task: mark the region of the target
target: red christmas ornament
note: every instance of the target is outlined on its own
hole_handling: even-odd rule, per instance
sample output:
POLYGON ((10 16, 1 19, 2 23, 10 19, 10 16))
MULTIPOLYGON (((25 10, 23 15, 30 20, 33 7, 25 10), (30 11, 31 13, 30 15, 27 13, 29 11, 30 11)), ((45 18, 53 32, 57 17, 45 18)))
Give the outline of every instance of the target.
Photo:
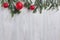
POLYGON ((30 7, 30 10, 34 10, 35 8, 34 4, 33 6, 32 4, 30 7))
POLYGON ((2 6, 5 8, 8 8, 9 6, 9 5, 6 1, 5 4, 4 2, 2 6))
POLYGON ((19 10, 23 8, 23 3, 21 2, 17 2, 16 5, 16 9, 19 10))

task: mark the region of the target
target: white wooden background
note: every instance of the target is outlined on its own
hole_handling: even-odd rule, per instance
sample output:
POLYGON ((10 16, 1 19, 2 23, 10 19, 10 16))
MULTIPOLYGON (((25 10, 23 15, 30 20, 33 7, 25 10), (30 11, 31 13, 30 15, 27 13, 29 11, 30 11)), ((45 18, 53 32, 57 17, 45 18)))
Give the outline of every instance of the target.
POLYGON ((21 9, 24 11, 20 12, 22 13, 18 15, 17 13, 13 18, 12 18, 8 9, 5 9, 0 7, 0 40, 60 40, 60 10, 56 12, 56 10, 51 11, 53 10, 46 11, 48 10, 43 10, 43 13, 42 14, 38 14, 40 13, 38 12, 34 14, 30 11, 29 11, 25 8, 21 9))

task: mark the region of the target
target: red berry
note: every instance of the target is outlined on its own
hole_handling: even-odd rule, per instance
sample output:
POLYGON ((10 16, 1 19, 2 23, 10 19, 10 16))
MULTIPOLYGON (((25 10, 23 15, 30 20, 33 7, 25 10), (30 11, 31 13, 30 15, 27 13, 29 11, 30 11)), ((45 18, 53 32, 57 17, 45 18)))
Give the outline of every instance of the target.
POLYGON ((33 6, 32 4, 30 7, 30 10, 34 10, 35 8, 34 4, 33 6))
POLYGON ((16 5, 16 9, 19 10, 23 8, 23 3, 21 2, 17 2, 16 5))
POLYGON ((9 6, 9 5, 6 1, 5 4, 4 2, 2 6, 5 8, 8 8, 9 6))

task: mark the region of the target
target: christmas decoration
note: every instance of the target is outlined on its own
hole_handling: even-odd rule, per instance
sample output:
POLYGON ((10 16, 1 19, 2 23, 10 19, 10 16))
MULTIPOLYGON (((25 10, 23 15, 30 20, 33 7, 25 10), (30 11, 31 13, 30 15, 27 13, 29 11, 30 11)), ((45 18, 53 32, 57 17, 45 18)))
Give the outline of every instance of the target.
POLYGON ((7 3, 3 3, 2 5, 4 8, 8 8, 9 6, 10 5, 6 2, 7 3))
POLYGON ((13 14, 18 14, 22 11, 20 10, 24 8, 23 7, 27 8, 29 10, 33 10, 33 14, 34 13, 38 10, 41 14, 42 12, 42 10, 45 9, 49 10, 50 9, 58 9, 58 7, 60 4, 59 0, 35 0, 35 2, 31 2, 34 0, 19 0, 21 1, 17 0, 1 0, 0 2, 1 2, 3 7, 6 8, 8 8, 11 12, 12 17, 15 15, 13 14))
POLYGON ((35 8, 34 4, 33 6, 32 4, 30 7, 30 10, 34 10, 35 8))
POLYGON ((19 10, 23 8, 23 4, 21 2, 17 2, 16 5, 16 9, 19 10))

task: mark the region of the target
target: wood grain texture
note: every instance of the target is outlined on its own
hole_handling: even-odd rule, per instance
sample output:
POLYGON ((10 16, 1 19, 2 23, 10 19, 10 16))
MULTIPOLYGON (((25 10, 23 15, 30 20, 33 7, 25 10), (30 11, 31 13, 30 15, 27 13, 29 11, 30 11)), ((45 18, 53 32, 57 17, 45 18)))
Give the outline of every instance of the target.
MULTIPOLYGON (((56 10, 52 11, 53 10, 46 11, 48 10, 43 10, 43 13, 41 14, 40 15, 38 11, 36 14, 34 14, 30 11, 26 10, 28 9, 23 8, 22 10, 23 10, 21 14, 19 15, 17 14, 12 18, 10 14, 10 11, 7 9, 0 8, 0 40, 60 40, 60 10, 56 12, 56 10)), ((60 9, 60 8, 59 7, 59 9, 60 9)))

